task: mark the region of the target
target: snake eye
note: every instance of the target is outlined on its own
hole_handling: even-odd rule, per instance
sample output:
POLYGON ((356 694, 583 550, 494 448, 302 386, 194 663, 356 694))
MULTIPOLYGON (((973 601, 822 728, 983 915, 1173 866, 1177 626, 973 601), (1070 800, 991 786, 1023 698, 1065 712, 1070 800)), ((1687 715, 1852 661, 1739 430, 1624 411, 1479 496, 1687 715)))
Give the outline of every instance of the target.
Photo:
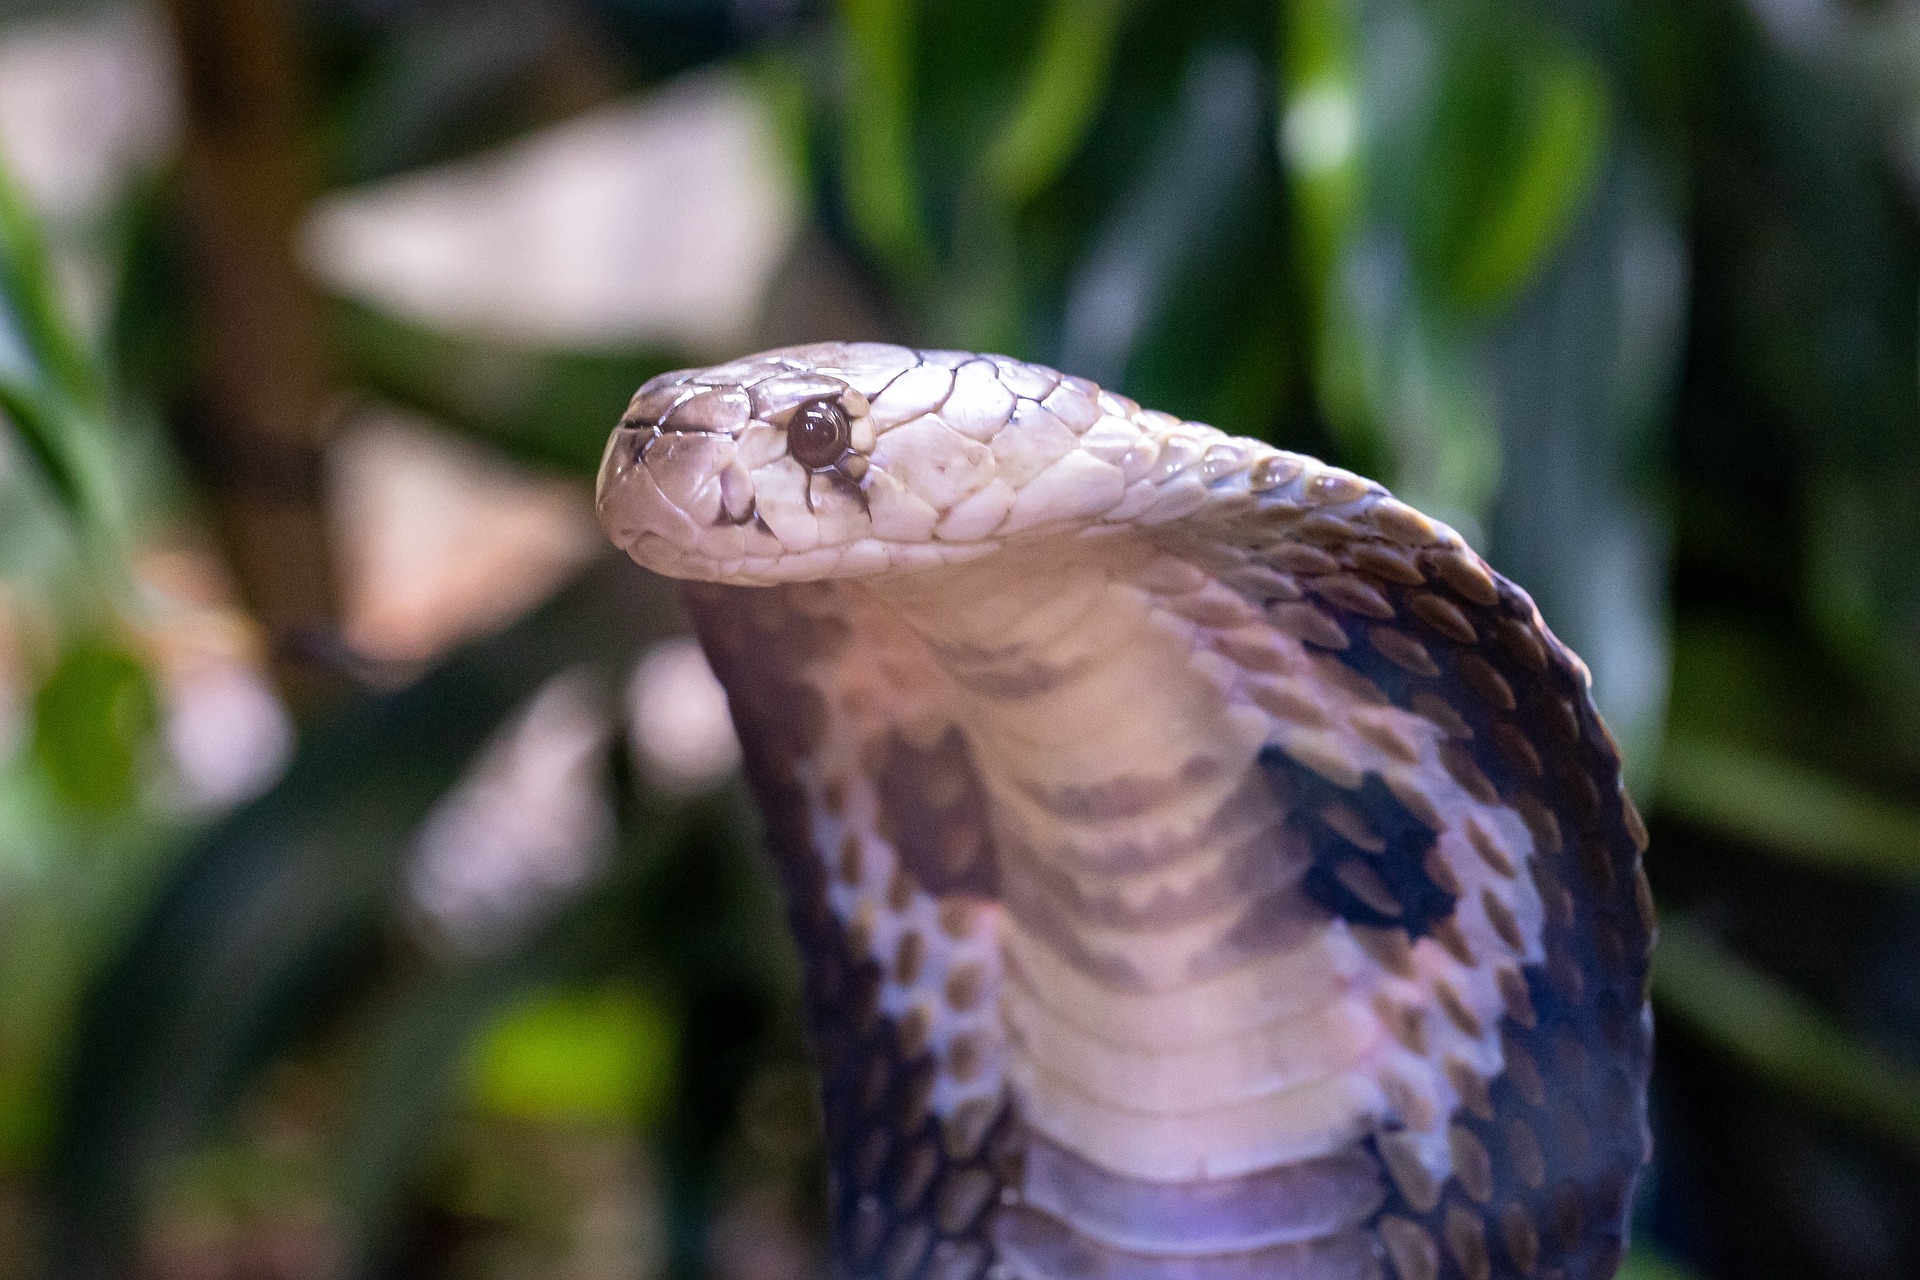
POLYGON ((814 401, 801 407, 795 412, 788 425, 788 446, 791 456, 807 468, 817 470, 832 466, 846 451, 850 443, 851 429, 845 412, 831 401, 814 401))

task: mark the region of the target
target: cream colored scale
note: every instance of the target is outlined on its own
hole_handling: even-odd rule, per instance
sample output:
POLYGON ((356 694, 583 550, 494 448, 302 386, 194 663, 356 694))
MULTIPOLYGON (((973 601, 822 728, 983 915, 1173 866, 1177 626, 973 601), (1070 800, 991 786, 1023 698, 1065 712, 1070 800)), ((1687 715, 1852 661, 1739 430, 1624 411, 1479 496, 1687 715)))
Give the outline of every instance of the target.
MULTIPOLYGON (((1197 920, 1128 929, 1062 917, 1071 938, 1037 933, 1012 914, 1000 921, 1007 974, 1000 1008, 1011 1035, 1009 1073, 1026 1123, 1114 1172, 1152 1180, 1229 1175, 1319 1154, 1350 1142, 1384 1105, 1364 1063, 1383 1038, 1368 1006, 1364 958, 1343 932, 1330 929, 1284 953, 1250 957, 1231 972, 1207 974, 1208 962, 1242 918, 1244 903, 1228 903, 1197 920), (1103 981, 1097 968, 1108 963, 1134 981, 1103 981), (1247 999, 1250 981, 1264 998, 1247 999)), ((992 792, 1003 879, 1023 873, 1009 858, 1033 857, 1089 894, 1110 894, 1137 907, 1186 895, 1218 868, 1226 848, 1181 847, 1244 789, 1273 726, 1265 713, 1234 699, 1193 662, 1193 628, 1129 579, 1148 553, 1133 541, 1087 546, 1073 572, 1025 575, 995 565, 996 593, 974 589, 965 566, 888 583, 883 596, 945 651, 966 653, 958 683, 1045 687, 1013 697, 968 694, 967 722, 992 792), (1116 877, 1087 874, 1103 846, 1119 844, 1182 849, 1164 866, 1116 877), (1122 816, 1103 821, 1062 817, 1059 797, 1102 793, 1139 792, 1122 816)), ((1277 832, 1283 815, 1270 795, 1239 821, 1277 832)))
MULTIPOLYGON (((1384 1122, 1410 1123, 1420 1160, 1443 1177, 1450 1160, 1438 1120, 1459 1101, 1433 1047, 1447 1047, 1484 1077, 1498 1074, 1499 991, 1486 970, 1461 965, 1429 939, 1416 944, 1417 975, 1410 981, 1383 972, 1342 921, 1330 920, 1279 948, 1236 953, 1229 943, 1249 904, 1236 898, 1203 915, 1122 925, 1055 913, 1041 930, 997 911, 1007 1072, 1026 1123, 1110 1171, 1152 1181, 1234 1176, 1338 1151, 1384 1122), (1488 1032, 1470 1037, 1432 1011, 1434 983, 1444 981, 1488 1032), (1381 1015, 1396 1008, 1424 1021, 1423 1055, 1391 1036, 1381 1015)), ((1278 721, 1246 697, 1248 676, 1213 650, 1210 632, 1168 607, 1152 547, 1133 537, 1087 541, 1067 572, 1055 547, 1046 574, 1023 574, 1005 562, 914 574, 872 589, 919 633, 936 639, 991 791, 1003 879, 1032 869, 1064 878, 1081 894, 1150 918, 1154 902, 1181 902, 1222 872, 1223 859, 1251 838, 1299 898, 1304 854, 1279 839, 1283 814, 1255 757, 1275 740, 1308 759, 1411 776, 1440 812, 1462 819, 1469 804, 1433 759, 1437 732, 1423 720, 1397 711, 1395 731, 1428 759, 1417 772, 1354 732, 1354 717, 1381 717, 1380 708, 1337 705, 1339 695, 1321 686, 1312 695, 1329 704, 1329 727, 1305 730, 1278 721), (1093 819, 1060 798, 1121 795, 1122 815, 1093 819), (967 580, 991 572, 993 591, 967 580)), ((1454 821, 1441 836, 1441 852, 1464 881, 1484 876, 1454 821)), ((1501 945, 1468 894, 1461 926, 1484 947, 1501 945)), ((1538 938, 1538 904, 1517 903, 1528 938, 1538 938)), ((1529 839, 1517 822, 1499 834, 1513 848, 1529 839)), ((1263 630, 1267 644, 1299 646, 1263 630)))

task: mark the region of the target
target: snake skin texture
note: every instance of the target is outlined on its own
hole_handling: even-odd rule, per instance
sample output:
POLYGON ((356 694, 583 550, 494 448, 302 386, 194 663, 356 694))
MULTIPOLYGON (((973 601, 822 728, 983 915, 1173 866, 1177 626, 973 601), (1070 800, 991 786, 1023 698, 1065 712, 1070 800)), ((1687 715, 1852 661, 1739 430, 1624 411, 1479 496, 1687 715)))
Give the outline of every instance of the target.
POLYGON ((1580 661, 1551 635, 1525 593, 1490 569, 1458 536, 1353 474, 1156 412, 1055 370, 992 356, 827 343, 656 378, 640 390, 609 445, 598 488, 602 523, 638 562, 680 578, 731 704, 807 968, 806 1004, 821 1070, 837 1265, 852 1280, 1605 1280, 1620 1265, 1635 1175, 1648 1153, 1650 895, 1640 861, 1647 841, 1580 661))

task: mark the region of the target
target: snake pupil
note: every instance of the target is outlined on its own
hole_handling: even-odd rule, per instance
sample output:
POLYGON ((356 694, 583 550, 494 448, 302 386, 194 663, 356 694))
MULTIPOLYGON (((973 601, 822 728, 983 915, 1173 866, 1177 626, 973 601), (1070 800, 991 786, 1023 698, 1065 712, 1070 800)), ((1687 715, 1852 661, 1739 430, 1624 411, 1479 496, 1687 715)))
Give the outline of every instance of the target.
POLYGON ((788 428, 788 446, 791 457, 810 469, 819 469, 832 466, 848 448, 851 434, 849 422, 843 410, 831 401, 816 401, 803 406, 793 415, 788 428))

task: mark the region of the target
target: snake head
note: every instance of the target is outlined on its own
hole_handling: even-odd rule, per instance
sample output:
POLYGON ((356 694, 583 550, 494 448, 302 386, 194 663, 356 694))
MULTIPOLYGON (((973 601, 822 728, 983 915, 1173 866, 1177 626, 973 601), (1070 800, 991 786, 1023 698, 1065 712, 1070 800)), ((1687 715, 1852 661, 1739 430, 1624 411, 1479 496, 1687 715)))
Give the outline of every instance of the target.
POLYGON ((602 520, 614 540, 643 564, 678 577, 729 577, 729 567, 819 545, 824 525, 842 536, 856 534, 871 512, 860 482, 867 477, 875 438, 867 397, 852 383, 804 362, 773 357, 663 374, 641 386, 609 441, 600 472, 597 499, 602 520))
POLYGON ((1005 359, 865 343, 834 343, 780 349, 719 366, 663 374, 642 386, 612 437, 600 471, 597 508, 612 539, 643 565, 674 576, 751 584, 858 576, 958 562, 985 553, 1009 535, 1039 525, 1084 522, 1119 503, 1142 432, 1135 404, 1048 369, 1005 359))

